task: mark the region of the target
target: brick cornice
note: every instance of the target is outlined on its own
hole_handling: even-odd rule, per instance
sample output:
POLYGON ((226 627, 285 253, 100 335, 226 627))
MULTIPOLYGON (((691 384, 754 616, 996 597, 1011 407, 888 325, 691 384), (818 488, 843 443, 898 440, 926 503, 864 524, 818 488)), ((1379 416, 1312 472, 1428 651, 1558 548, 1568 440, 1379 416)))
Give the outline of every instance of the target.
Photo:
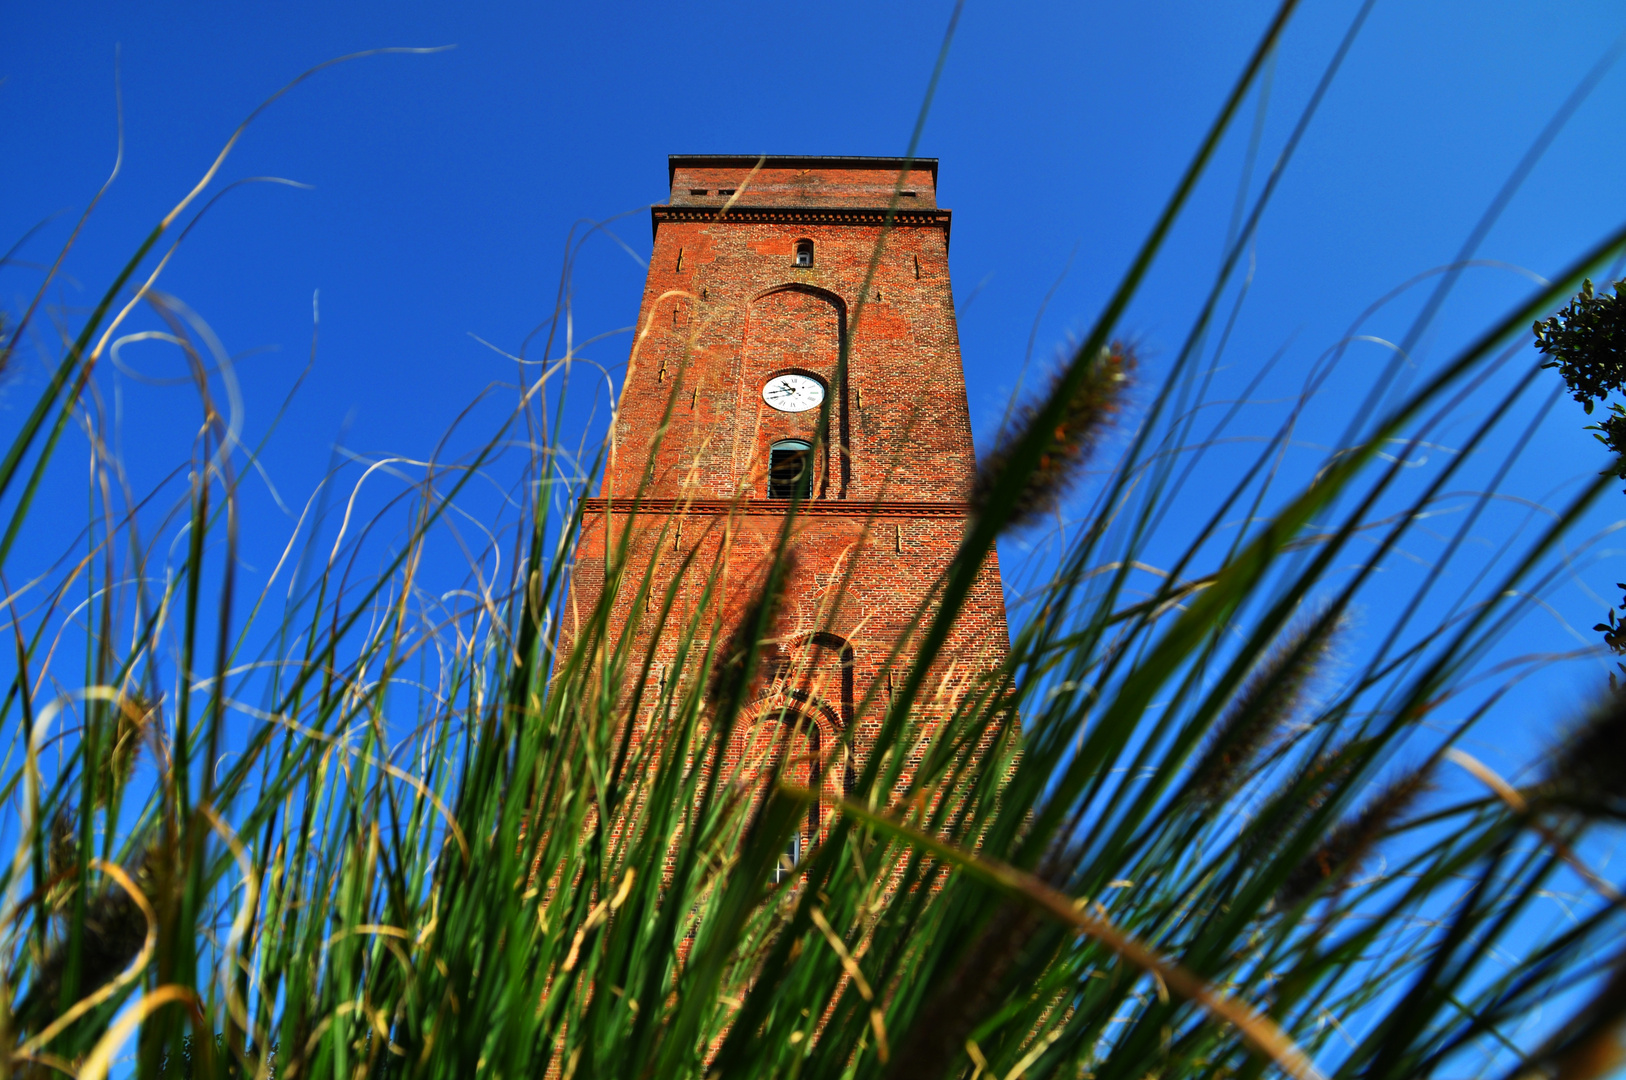
MULTIPOLYGON (((617 499, 611 504, 603 496, 583 499, 583 516, 603 513, 659 515, 726 515, 730 514, 784 516, 790 509, 789 500, 751 499, 667 499, 648 498, 638 501, 617 499)), ((881 500, 877 501, 840 500, 813 500, 801 503, 797 513, 809 517, 966 519, 970 512, 970 504, 965 502, 881 500)))
POLYGON ((880 227, 886 224, 889 212, 894 227, 939 227, 943 230, 946 248, 950 234, 951 211, 940 209, 898 209, 889 211, 886 207, 857 207, 733 206, 721 217, 722 206, 655 205, 651 207, 652 231, 656 233, 663 222, 725 222, 813 225, 851 225, 880 227))

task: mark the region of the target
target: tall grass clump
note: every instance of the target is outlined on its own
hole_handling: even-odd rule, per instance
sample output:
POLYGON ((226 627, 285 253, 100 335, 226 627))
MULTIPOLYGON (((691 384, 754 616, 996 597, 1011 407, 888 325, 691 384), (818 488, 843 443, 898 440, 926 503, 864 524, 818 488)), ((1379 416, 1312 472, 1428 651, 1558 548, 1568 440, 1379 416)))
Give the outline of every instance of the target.
MULTIPOLYGON (((1213 321, 1318 93, 1234 240, 1186 339, 1156 374, 1119 342, 1119 322, 1282 33, 1290 3, 1275 18, 1116 293, 984 461, 974 515, 881 694, 861 703, 881 733, 847 793, 808 790, 784 772, 753 786, 717 767, 765 654, 796 534, 792 514, 740 627, 716 618, 728 567, 684 564, 703 601, 689 608, 622 535, 605 553, 602 591, 585 603, 570 584, 583 503, 603 454, 572 444, 564 403, 579 356, 521 364, 495 424, 426 461, 382 460, 313 494, 263 585, 248 589, 238 561, 261 447, 244 442, 229 357, 203 322, 157 283, 199 189, 168 214, 54 354, 51 376, 0 460, 8 680, 0 965, 0 1067, 9 1075, 337 1076, 1219 1078, 1595 1075, 1616 1060, 1623 1013, 1620 895, 1592 860, 1620 819, 1620 704, 1611 698, 1520 788, 1469 753, 1467 737, 1494 715, 1508 676, 1494 652, 1564 570, 1561 546, 1610 475, 1479 559, 1473 539, 1538 416, 1538 364, 1519 336, 1626 241, 1613 234, 1413 383, 1380 368, 1338 418, 1348 433, 1300 476, 1281 464, 1342 350, 1311 370, 1298 403, 1241 458, 1214 464, 1241 408, 1212 397, 1213 321), (111 352, 138 338, 175 350, 193 373, 198 424, 190 458, 150 489, 135 490, 117 459, 101 388, 111 352), (1021 587, 1009 659, 948 696, 937 679, 947 634, 995 542, 1037 530, 1064 505, 1078 511, 1021 587), (38 495, 63 480, 67 435, 84 440, 90 511, 60 558, 34 561, 38 495), (831 814, 828 834, 786 875, 781 854, 814 800, 831 814), (1375 605, 1385 574, 1425 543, 1438 550, 1406 596, 1375 605), (677 648, 669 667, 635 644, 638 622, 677 648), (1426 471, 1411 465, 1450 428, 1456 452, 1426 471)), ((21 364, 37 304, 7 321, 6 364, 21 364)))

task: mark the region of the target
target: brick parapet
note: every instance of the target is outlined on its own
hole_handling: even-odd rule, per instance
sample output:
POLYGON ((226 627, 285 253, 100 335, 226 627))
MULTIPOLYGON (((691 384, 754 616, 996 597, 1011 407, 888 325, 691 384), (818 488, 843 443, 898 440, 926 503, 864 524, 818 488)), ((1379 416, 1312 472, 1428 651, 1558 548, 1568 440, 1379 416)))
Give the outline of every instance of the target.
POLYGON ((885 206, 897 202, 911 207, 936 208, 936 159, 721 156, 675 155, 669 159, 670 203, 693 205, 721 205, 731 200, 780 207, 806 207, 885 206))

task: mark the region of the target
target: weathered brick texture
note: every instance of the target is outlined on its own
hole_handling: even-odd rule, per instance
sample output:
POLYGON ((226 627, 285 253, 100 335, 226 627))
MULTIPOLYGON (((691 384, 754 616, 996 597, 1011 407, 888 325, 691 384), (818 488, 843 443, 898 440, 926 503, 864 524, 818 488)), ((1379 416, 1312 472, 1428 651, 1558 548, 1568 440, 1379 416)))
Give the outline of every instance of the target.
MULTIPOLYGON (((614 431, 615 447, 599 496, 588 504, 574 583, 578 611, 588 611, 602 590, 604 560, 631 521, 631 581, 652 566, 659 596, 691 552, 671 622, 681 626, 698 607, 707 574, 720 565, 726 583, 718 605, 726 635, 752 600, 789 509, 788 501, 767 499, 767 449, 778 440, 796 437, 818 445, 812 498, 799 511, 794 530, 795 567, 764 672, 752 691, 753 715, 781 716, 788 706, 803 719, 792 752, 812 762, 804 778, 838 791, 873 744, 890 685, 885 663, 949 562, 963 532, 975 462, 947 261, 949 215, 935 207, 936 162, 913 162, 892 228, 883 227, 903 163, 884 159, 770 159, 752 176, 756 158, 672 158, 670 204, 654 208, 654 251, 614 431), (818 431, 822 412, 781 413, 762 400, 764 382, 787 371, 813 376, 827 388, 828 430, 818 431), (812 266, 795 265, 797 242, 812 241, 812 266), (847 379, 837 373, 844 341, 848 348, 847 379), (626 512, 633 497, 642 497, 636 518, 626 512), (880 704, 861 712, 866 695, 880 704)), ((922 715, 941 715, 973 679, 1001 663, 1009 645, 998 563, 989 559, 932 679, 922 715)), ((624 587, 613 603, 612 639, 629 623, 637 589, 624 587)), ((675 642, 661 641, 654 653, 662 677, 687 677, 672 668, 675 642)), ((736 753, 765 738, 747 729, 736 753)), ((639 656, 648 644, 647 624, 637 631, 639 656)), ((900 678, 910 659, 907 648, 894 668, 900 678)))

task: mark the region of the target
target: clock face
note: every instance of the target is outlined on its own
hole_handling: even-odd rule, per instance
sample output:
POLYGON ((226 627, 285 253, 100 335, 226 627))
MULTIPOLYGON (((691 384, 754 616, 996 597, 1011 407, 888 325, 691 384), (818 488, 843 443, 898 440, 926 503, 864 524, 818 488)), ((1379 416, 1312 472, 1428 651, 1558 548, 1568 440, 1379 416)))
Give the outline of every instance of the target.
POLYGON ((777 410, 794 413, 806 411, 817 407, 823 402, 825 390, 823 384, 813 378, 797 374, 784 374, 771 379, 763 386, 762 395, 765 402, 777 410))

